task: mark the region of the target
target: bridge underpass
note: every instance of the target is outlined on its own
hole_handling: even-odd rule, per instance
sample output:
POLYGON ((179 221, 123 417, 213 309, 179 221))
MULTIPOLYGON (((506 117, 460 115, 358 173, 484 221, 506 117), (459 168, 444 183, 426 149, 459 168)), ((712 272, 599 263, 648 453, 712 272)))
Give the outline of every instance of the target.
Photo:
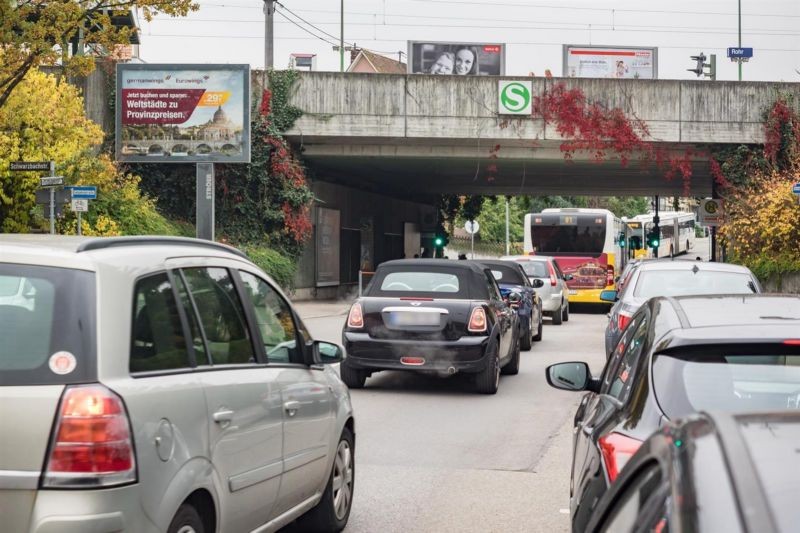
MULTIPOLYGON (((613 158, 598 164, 585 154, 576 153, 572 162, 567 162, 559 147, 563 141, 553 126, 534 116, 510 117, 498 115, 498 78, 414 75, 387 75, 309 72, 301 74, 289 102, 304 113, 286 135, 300 152, 314 182, 319 208, 338 210, 342 218, 342 240, 360 234, 360 245, 353 239, 347 246, 361 249, 366 262, 353 251, 348 262, 369 266, 397 256, 398 246, 385 243, 403 241, 408 251, 409 231, 414 239, 434 230, 435 222, 434 203, 439 194, 589 195, 606 196, 685 195, 682 180, 666 181, 663 169, 642 167, 634 154, 626 167, 613 158), (402 198, 403 214, 395 208, 402 198)), ((648 126, 649 140, 659 150, 680 155, 688 150, 707 152, 716 146, 763 143, 762 113, 771 105, 779 91, 800 98, 800 83, 713 82, 665 80, 543 79, 507 77, 532 82, 534 96, 540 96, 560 83, 581 89, 589 102, 623 110, 627 116, 640 118, 648 126)), ((712 183, 706 158, 695 158, 689 196, 710 196, 712 183)), ((310 248, 303 268, 305 280, 312 279, 321 266, 317 246, 310 248)), ((320 231, 319 217, 314 230, 320 231)))

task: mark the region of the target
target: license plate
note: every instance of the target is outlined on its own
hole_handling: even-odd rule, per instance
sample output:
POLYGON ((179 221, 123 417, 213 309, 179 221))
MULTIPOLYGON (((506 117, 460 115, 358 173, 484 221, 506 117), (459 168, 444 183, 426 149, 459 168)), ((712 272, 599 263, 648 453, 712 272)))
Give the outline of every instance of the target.
POLYGON ((578 293, 578 291, 576 290, 569 290, 569 295, 577 295, 578 293))
POLYGON ((417 313, 413 312, 395 312, 391 314, 391 320, 394 326, 436 326, 440 325, 440 314, 436 313, 424 312, 417 313))

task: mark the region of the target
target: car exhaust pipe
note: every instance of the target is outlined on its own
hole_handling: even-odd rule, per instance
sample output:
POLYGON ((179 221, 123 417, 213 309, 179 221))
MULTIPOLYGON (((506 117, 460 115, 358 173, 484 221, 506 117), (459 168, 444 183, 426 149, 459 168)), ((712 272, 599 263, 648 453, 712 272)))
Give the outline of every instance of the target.
POLYGON ((447 369, 447 374, 450 375, 452 375, 456 373, 456 371, 455 367, 451 366, 447 369))

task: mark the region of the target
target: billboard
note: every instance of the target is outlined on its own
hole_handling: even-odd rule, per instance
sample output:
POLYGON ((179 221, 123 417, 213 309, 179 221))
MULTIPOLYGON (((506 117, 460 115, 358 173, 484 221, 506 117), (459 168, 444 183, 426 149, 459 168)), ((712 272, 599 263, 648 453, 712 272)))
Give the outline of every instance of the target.
POLYGON ((632 47, 583 45, 563 45, 563 77, 596 78, 645 79, 657 79, 657 47, 632 47))
POLYGON ((171 163, 226 162, 250 162, 250 78, 249 65, 128 64, 117 64, 116 116, 116 159, 127 162, 167 162, 171 163))
POLYGON ((462 75, 505 75, 505 44, 492 43, 425 42, 420 41, 408 41, 408 72, 419 74, 462 75))

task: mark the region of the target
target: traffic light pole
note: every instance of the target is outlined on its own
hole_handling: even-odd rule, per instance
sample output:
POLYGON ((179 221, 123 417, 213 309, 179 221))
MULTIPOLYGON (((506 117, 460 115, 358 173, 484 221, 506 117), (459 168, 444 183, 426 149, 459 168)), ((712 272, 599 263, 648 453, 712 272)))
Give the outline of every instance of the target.
POLYGON ((655 197, 655 215, 653 218, 654 227, 653 225, 653 231, 659 245, 653 248, 653 253, 655 258, 659 258, 660 234, 660 228, 659 224, 660 220, 659 213, 659 197, 657 194, 655 197))

